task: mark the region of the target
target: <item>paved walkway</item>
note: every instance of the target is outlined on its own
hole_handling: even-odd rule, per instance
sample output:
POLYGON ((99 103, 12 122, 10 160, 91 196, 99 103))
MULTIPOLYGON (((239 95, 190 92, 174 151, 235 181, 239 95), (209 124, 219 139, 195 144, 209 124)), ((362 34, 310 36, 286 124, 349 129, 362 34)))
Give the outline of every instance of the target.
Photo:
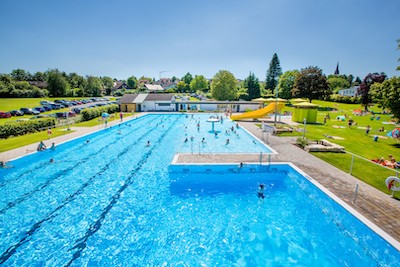
MULTIPOLYGON (((363 215, 373 222, 387 233, 400 242, 400 202, 348 174, 319 159, 299 148, 293 145, 296 138, 290 137, 278 137, 270 135, 268 139, 270 146, 280 154, 271 156, 271 160, 275 162, 292 162, 314 179, 363 215), (353 204, 355 185, 359 184, 359 193, 355 204, 353 204)), ((235 154, 229 155, 207 155, 185 154, 185 157, 179 157, 178 162, 257 162, 261 159, 259 155, 239 155, 235 154)), ((100 130, 99 126, 93 127, 72 127, 73 132, 69 134, 46 140, 45 143, 50 146, 53 141, 56 145, 58 144, 86 134, 100 130)), ((0 160, 6 161, 26 155, 27 151, 32 153, 36 150, 37 144, 33 144, 5 152, 0 153, 0 160)), ((245 128, 261 140, 263 135, 259 127, 253 122, 239 122, 240 125, 245 128)), ((118 124, 119 120, 109 122, 109 127, 118 124)), ((269 160, 269 155, 263 155, 263 162, 269 160)), ((132 116, 123 118, 125 120, 132 119, 132 116)), ((140 116, 146 113, 135 115, 140 116)))

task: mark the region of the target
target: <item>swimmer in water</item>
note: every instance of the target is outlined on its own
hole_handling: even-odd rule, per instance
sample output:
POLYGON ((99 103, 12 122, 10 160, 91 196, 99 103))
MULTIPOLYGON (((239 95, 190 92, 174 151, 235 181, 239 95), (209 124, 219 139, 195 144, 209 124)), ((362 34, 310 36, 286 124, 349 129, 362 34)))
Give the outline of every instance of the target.
POLYGON ((150 141, 147 141, 146 147, 149 147, 150 145, 150 141))
POLYGON ((265 198, 264 189, 265 191, 265 186, 264 184, 260 184, 258 188, 258 190, 257 194, 258 198, 260 198, 264 199, 265 198))

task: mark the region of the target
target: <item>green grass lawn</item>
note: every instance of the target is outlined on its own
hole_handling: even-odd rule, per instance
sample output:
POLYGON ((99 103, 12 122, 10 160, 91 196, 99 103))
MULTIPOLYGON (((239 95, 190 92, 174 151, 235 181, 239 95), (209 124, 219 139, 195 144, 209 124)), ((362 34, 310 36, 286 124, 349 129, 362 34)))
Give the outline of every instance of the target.
MULTIPOLYGON (((326 139, 334 143, 344 146, 346 151, 350 152, 370 160, 376 158, 384 157, 387 159, 390 153, 399 161, 400 159, 400 142, 385 135, 397 126, 389 124, 383 124, 383 122, 389 122, 393 118, 389 115, 375 114, 375 119, 371 120, 371 115, 357 116, 353 114, 353 110, 358 109, 364 109, 358 104, 344 104, 322 101, 313 101, 313 103, 318 104, 323 107, 328 107, 337 108, 338 112, 318 111, 317 124, 306 124, 306 138, 314 140, 326 139), (353 119, 358 124, 350 127, 348 125, 348 120, 344 121, 337 121, 336 116, 346 115, 353 119), (324 118, 328 112, 331 118, 324 126, 323 124, 324 118), (327 138, 324 135, 334 136, 343 138, 343 140, 339 140, 327 138), (365 128, 368 124, 371 128, 370 132, 367 136, 365 128), (380 137, 377 142, 373 141, 374 134, 380 137), (384 133, 377 130, 383 126, 385 129, 384 133), (376 116, 380 116, 380 120, 376 120, 376 116), (335 128, 338 126, 342 128, 335 128)), ((355 157, 353 168, 352 175, 362 180, 387 194, 388 192, 384 182, 385 178, 396 173, 371 162, 355 157)), ((347 172, 350 171, 351 160, 352 156, 350 154, 336 153, 312 153, 313 155, 347 172)), ((295 132, 293 133, 285 133, 286 136, 302 136, 303 132, 295 132)), ((369 109, 377 113, 382 112, 378 107, 374 106, 369 109)), ((284 110, 293 111, 293 108, 286 107, 284 110)), ((299 125, 299 128, 303 129, 303 125, 299 125)))
MULTIPOLYGON (((47 131, 40 131, 42 132, 33 133, 15 137, 10 137, 6 139, 1 139, 0 153, 6 151, 27 145, 35 143, 38 143, 43 140, 46 145, 51 145, 49 141, 46 142, 49 138, 47 134, 47 131)), ((70 133, 72 132, 70 131, 66 131, 64 126, 63 128, 53 128, 52 131, 51 138, 52 138, 70 133)))
MULTIPOLYGON (((104 121, 99 117, 100 118, 95 118, 91 120, 83 122, 80 122, 73 125, 73 126, 80 127, 89 127, 96 126, 102 124, 104 124, 104 121)), ((115 121, 115 120, 119 120, 119 113, 114 113, 109 115, 111 116, 108 118, 108 122, 115 121)))

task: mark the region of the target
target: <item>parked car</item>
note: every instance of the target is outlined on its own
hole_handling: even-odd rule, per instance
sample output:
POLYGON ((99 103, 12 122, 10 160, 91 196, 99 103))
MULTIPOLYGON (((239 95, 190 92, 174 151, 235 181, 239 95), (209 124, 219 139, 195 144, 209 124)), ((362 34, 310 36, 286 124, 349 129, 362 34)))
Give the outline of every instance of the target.
POLYGON ((25 114, 34 115, 38 115, 41 113, 37 111, 29 108, 21 108, 20 111, 21 111, 25 114))
POLYGON ((81 110, 85 109, 83 108, 78 108, 76 107, 71 110, 76 114, 80 114, 81 110))
POLYGON ((58 110, 62 108, 63 107, 59 104, 55 103, 51 103, 49 106, 53 109, 58 110))
POLYGON ((23 116, 24 114, 22 111, 18 110, 12 110, 10 111, 9 111, 12 116, 23 116))
POLYGON ((41 112, 45 112, 46 110, 42 107, 34 107, 33 110, 35 110, 41 113, 41 112))
POLYGON ((10 112, 6 112, 0 111, 0 118, 10 118, 12 116, 10 112))
POLYGON ((39 104, 44 105, 48 105, 52 103, 46 100, 43 100, 39 102, 41 103, 39 104))
POLYGON ((51 111, 53 108, 49 105, 45 105, 42 107, 46 110, 44 111, 51 111))
POLYGON ((73 112, 71 111, 69 112, 59 112, 55 113, 57 118, 66 118, 68 113, 68 117, 74 117, 77 115, 73 112))

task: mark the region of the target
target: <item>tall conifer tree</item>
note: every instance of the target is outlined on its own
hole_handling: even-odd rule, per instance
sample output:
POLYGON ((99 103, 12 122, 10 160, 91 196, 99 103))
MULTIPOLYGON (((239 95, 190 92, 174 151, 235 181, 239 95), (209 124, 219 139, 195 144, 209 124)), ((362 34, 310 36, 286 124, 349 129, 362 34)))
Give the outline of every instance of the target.
POLYGON ((282 74, 282 70, 280 66, 280 62, 278 57, 276 53, 275 52, 270 63, 269 68, 267 71, 266 80, 266 85, 265 89, 274 91, 278 83, 279 76, 282 74))

